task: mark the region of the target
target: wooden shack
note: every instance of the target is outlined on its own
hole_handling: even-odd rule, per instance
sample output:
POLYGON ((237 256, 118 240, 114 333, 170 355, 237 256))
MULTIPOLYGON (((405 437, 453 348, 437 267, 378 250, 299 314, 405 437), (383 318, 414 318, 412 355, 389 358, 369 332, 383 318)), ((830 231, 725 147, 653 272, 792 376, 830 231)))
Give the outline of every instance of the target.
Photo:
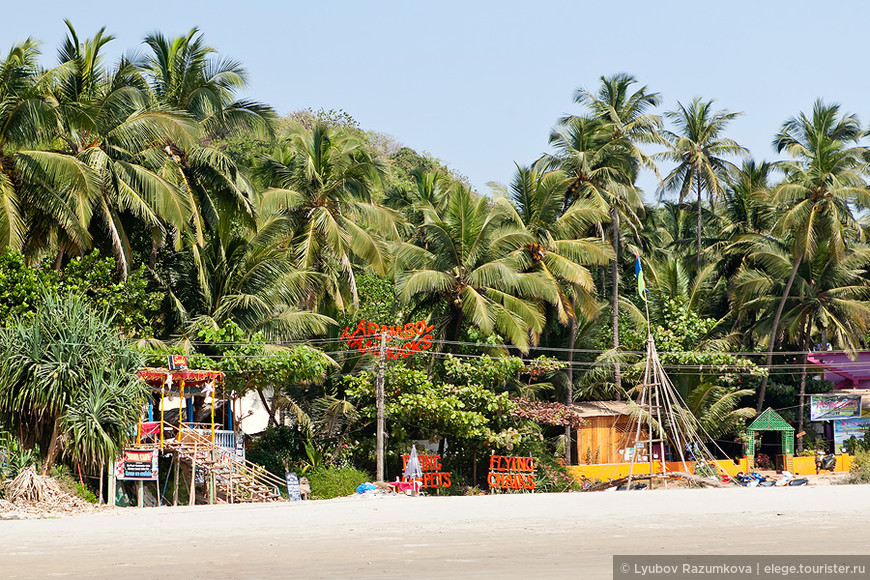
MULTIPOLYGON (((577 431, 577 463, 581 465, 586 464, 602 464, 630 462, 632 453, 631 442, 635 439, 637 423, 633 421, 629 415, 629 403, 622 401, 590 401, 573 404, 574 410, 586 421, 577 431)), ((646 438, 646 429, 641 429, 642 438, 646 438)))

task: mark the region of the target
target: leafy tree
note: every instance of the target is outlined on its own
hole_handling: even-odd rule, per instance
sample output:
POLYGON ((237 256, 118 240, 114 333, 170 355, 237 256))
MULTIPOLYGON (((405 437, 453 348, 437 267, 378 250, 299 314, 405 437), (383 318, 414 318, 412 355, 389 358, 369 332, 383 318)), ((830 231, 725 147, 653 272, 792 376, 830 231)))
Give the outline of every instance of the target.
POLYGON ((124 444, 131 425, 140 415, 145 396, 145 386, 135 375, 142 362, 138 353, 112 329, 112 315, 98 313, 80 297, 45 294, 41 305, 30 319, 15 318, 7 328, 0 330, 0 422, 28 448, 38 445, 47 450, 43 473, 47 472, 61 451, 67 449, 78 459, 91 464, 101 463, 115 457, 124 444))

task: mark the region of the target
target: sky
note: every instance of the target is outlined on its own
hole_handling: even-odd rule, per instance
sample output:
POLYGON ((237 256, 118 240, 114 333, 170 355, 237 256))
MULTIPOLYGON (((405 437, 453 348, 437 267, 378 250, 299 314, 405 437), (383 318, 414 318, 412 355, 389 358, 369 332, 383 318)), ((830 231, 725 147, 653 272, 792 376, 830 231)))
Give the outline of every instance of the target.
MULTIPOLYGON (((509 182, 516 163, 529 164, 548 150, 548 135, 560 115, 581 112, 572 99, 578 87, 596 89, 601 76, 625 71, 663 96, 663 111, 696 97, 715 98, 717 107, 745 113, 731 124, 727 136, 751 150, 755 159, 777 159, 770 142, 784 120, 810 108, 816 98, 841 104, 844 110, 856 113, 865 125, 870 119, 870 79, 864 30, 870 18, 870 2, 766 1, 553 2, 479 1, 293 1, 155 0, 143 3, 42 0, 29 11, 25 2, 4 11, 0 23, 0 51, 29 36, 43 42, 45 65, 55 64, 56 48, 66 35, 63 18, 71 19, 81 38, 91 36, 102 26, 117 37, 107 52, 114 57, 141 48, 142 37, 154 31, 176 37, 197 26, 221 54, 242 61, 250 73, 248 96, 272 105, 280 115, 304 108, 342 109, 354 117, 364 129, 387 133, 406 146, 432 154, 469 179, 476 190, 487 191, 488 181, 509 182)), ((656 180, 647 175, 640 180, 648 201, 655 199, 656 180)))

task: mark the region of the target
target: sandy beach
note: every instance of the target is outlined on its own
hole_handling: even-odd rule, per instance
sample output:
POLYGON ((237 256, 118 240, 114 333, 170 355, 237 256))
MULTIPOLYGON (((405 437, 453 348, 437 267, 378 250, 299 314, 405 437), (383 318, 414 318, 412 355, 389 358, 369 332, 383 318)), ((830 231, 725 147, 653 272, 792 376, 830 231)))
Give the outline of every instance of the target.
POLYGON ((472 497, 358 497, 296 503, 114 510, 57 519, 0 522, 0 575, 5 578, 83 577, 106 578, 610 578, 612 554, 860 554, 870 552, 870 486, 821 486, 790 488, 740 488, 572 494, 507 495, 472 497))

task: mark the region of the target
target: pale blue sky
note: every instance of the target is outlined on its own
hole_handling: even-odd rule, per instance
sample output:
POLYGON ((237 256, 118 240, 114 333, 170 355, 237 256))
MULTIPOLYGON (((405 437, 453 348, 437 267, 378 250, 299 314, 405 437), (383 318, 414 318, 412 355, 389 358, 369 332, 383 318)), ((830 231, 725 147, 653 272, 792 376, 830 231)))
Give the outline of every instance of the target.
MULTIPOLYGON (((698 1, 626 2, 412 2, 321 1, 313 2, 224 1, 76 2, 45 0, 33 4, 17 3, 15 12, 4 10, 0 24, 0 47, 5 52, 12 43, 30 35, 45 43, 46 62, 50 64, 65 33, 63 18, 71 18, 81 36, 90 36, 103 24, 119 39, 113 43, 113 55, 138 47, 145 34, 157 30, 174 37, 197 25, 220 52, 243 61, 250 73, 250 96, 272 104, 281 115, 302 108, 343 108, 367 128, 389 133, 408 146, 430 152, 466 176, 482 191, 489 180, 508 182, 515 162, 529 163, 546 150, 549 131, 559 116, 578 110, 571 102, 577 86, 597 87, 600 75, 627 71, 664 97, 665 109, 696 96, 713 97, 721 107, 746 113, 733 124, 729 136, 751 149, 756 158, 775 158, 769 142, 782 121, 802 110, 809 110, 816 96, 836 102, 870 122, 868 58, 865 32, 870 19, 870 3, 801 1, 708 2, 698 1)), ((649 200, 654 181, 644 179, 649 200)))

